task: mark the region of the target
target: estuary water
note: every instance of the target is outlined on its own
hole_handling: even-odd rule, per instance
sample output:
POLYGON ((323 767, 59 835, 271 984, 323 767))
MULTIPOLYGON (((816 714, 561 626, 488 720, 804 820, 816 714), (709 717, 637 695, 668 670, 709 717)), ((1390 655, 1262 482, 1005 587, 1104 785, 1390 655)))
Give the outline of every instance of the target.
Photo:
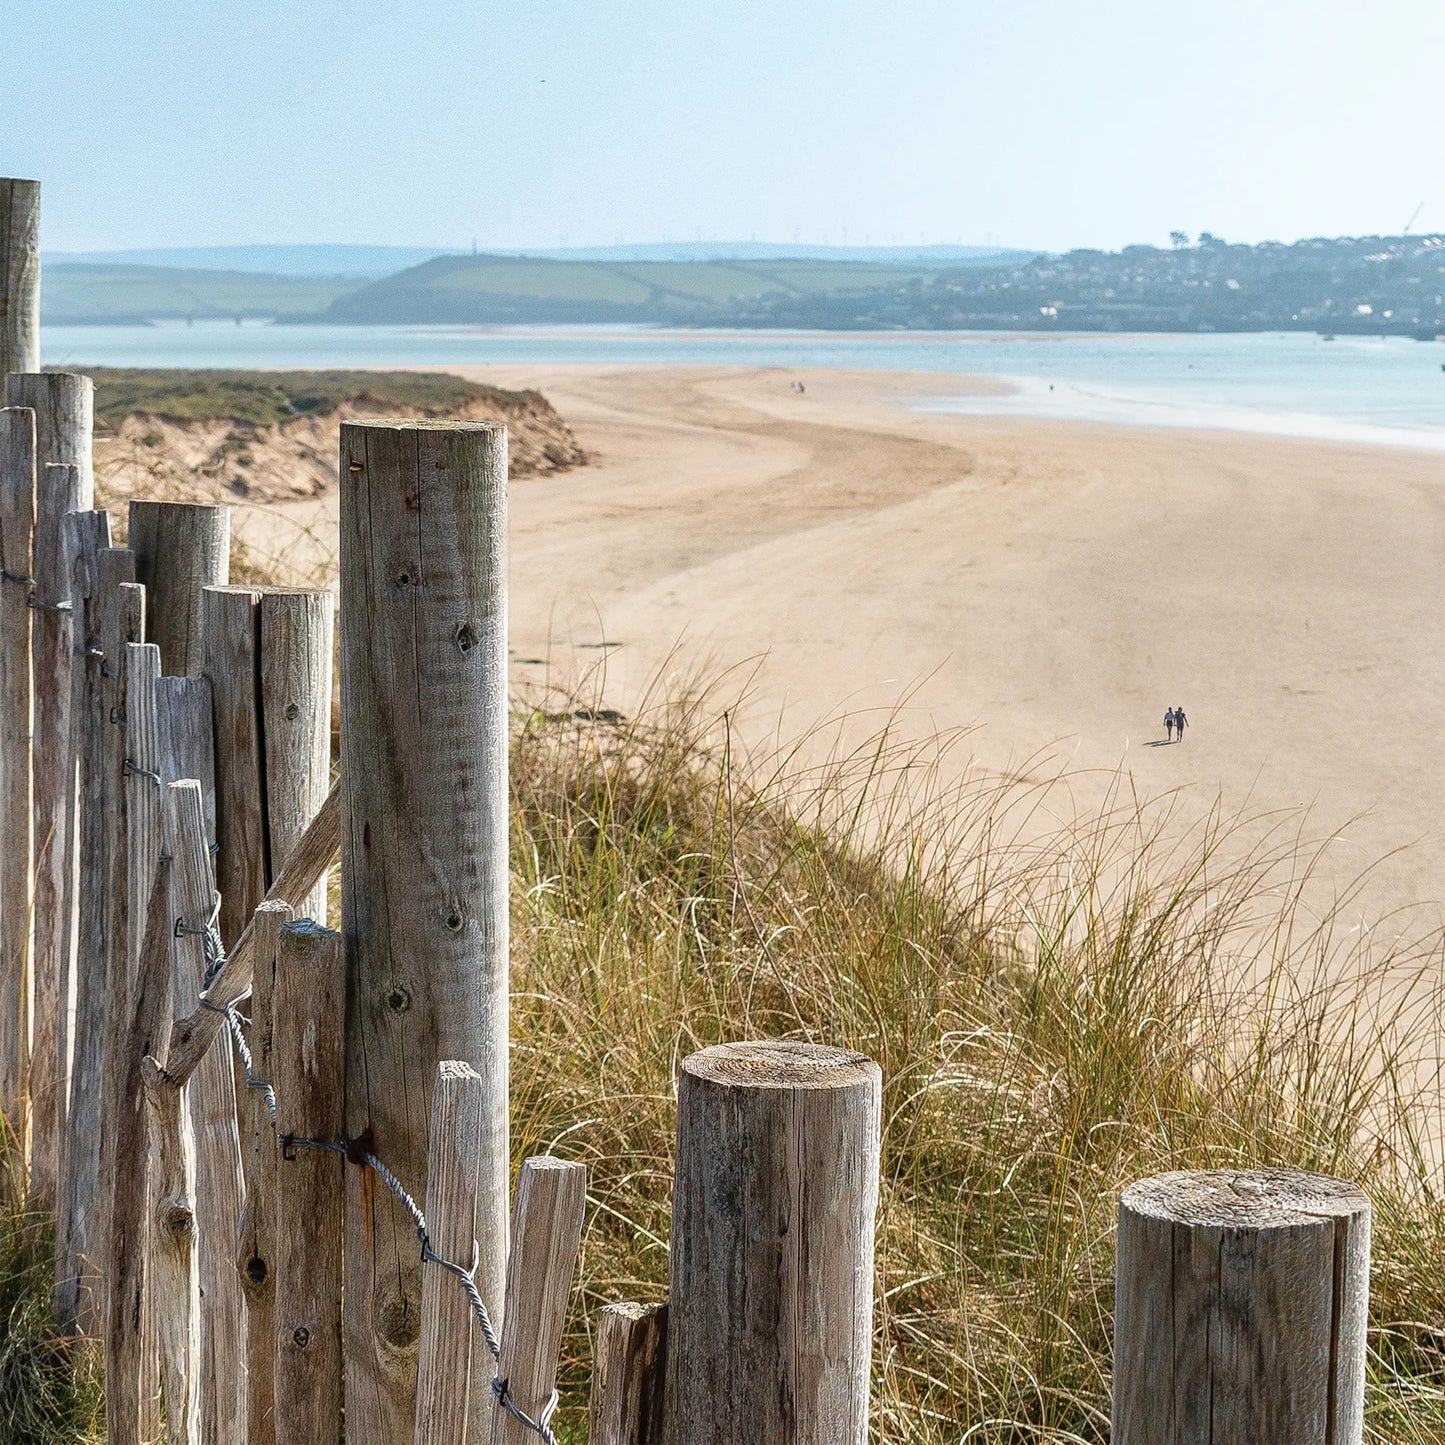
POLYGON ((976 413, 1038 415, 1116 424, 1197 427, 1445 449, 1445 346, 1402 338, 1339 337, 1333 340, 1302 333, 1140 335, 1017 335, 997 333, 853 333, 564 326, 513 327, 343 326, 204 323, 126 327, 47 327, 43 334, 44 362, 51 366, 307 368, 586 364, 689 366, 719 365, 878 369, 988 376, 1010 384, 996 395, 932 395, 921 385, 917 404, 922 408, 976 413))

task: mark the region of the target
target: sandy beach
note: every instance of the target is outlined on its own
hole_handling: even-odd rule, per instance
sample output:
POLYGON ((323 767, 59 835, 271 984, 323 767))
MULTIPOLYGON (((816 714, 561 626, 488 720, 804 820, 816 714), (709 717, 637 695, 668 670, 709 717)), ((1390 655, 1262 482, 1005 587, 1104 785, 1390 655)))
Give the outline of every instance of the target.
MULTIPOLYGON (((967 726, 971 751, 986 770, 1124 769, 1144 794, 1187 785, 1196 799, 1261 809, 1310 807, 1312 835, 1349 825, 1331 866, 1339 879, 1385 858, 1366 897, 1369 925, 1393 903, 1438 904, 1445 874, 1445 779, 1433 726, 1445 717, 1445 679, 1438 665, 1445 582, 1437 561, 1445 529, 1445 455, 1401 448, 918 411, 919 400, 992 384, 909 373, 735 368, 485 367, 463 373, 497 385, 539 387, 574 427, 593 464, 555 477, 521 481, 512 488, 512 646, 517 677, 566 676, 604 665, 607 698, 627 709, 661 666, 753 669, 747 725, 759 736, 790 736, 843 711, 860 737, 904 701, 896 725, 918 737, 967 726), (1163 746, 1163 712, 1181 703, 1193 724, 1183 745, 1163 746)), ((299 523, 323 552, 334 533, 334 497, 239 516, 239 529, 267 550, 299 523)))

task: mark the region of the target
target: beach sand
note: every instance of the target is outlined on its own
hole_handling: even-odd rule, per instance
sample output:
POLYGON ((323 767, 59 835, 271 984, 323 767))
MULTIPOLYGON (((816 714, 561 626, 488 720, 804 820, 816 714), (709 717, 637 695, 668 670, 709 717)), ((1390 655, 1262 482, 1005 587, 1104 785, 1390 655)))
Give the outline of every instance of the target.
MULTIPOLYGON (((992 383, 897 372, 498 366, 464 372, 494 385, 539 387, 574 427, 593 465, 513 485, 511 496, 511 634, 516 676, 532 680, 604 667, 607 698, 626 710, 662 666, 755 669, 745 718, 756 737, 790 736, 843 711, 860 738, 905 699, 895 725, 912 736, 971 727, 967 747, 987 771, 1124 770, 1144 794, 1189 785, 1193 799, 1264 809, 1310 807, 1313 835, 1349 825, 1330 865, 1339 879, 1385 858, 1363 900, 1370 925, 1397 902, 1437 906, 1445 890, 1445 775, 1434 725, 1445 722, 1439 631, 1445 610, 1445 454, 1266 437, 917 412, 913 402, 992 383), (1184 743, 1163 747, 1163 712, 1180 703, 1193 723, 1184 743)), ((334 534, 334 497, 240 516, 239 529, 267 550, 295 523, 311 528, 323 552, 334 534)))

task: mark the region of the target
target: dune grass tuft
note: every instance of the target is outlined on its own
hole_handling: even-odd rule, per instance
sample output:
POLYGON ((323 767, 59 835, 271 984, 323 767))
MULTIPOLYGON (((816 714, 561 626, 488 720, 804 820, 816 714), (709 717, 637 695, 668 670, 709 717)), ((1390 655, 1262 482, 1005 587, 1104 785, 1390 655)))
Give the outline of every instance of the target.
POLYGON ((981 779, 943 787, 935 757, 880 741, 820 768, 741 766, 715 711, 694 695, 613 726, 538 710, 522 727, 514 750, 514 1158, 548 1147, 588 1162, 591 1194, 580 1291, 567 1339, 561 1429, 583 1438, 590 1320, 603 1302, 664 1297, 676 1068, 685 1053, 719 1040, 773 1035, 849 1046, 870 1053, 884 1068, 884 1174, 879 1228, 873 1434, 879 1442, 1107 1441, 1113 1233, 1119 1191, 1132 1180, 1169 1169, 1289 1164, 1349 1176, 1367 1187, 1375 1207, 1369 1421, 1373 1439, 1445 1439, 1445 1233, 1417 1089, 1438 1058, 1435 1000, 1421 981, 1440 961, 1434 942, 1369 951, 1342 924, 1347 897, 1320 915, 1308 902, 1319 861, 1293 818, 1186 818, 1177 798, 1141 803, 1123 788, 1082 826, 1046 822, 1049 786, 981 779))

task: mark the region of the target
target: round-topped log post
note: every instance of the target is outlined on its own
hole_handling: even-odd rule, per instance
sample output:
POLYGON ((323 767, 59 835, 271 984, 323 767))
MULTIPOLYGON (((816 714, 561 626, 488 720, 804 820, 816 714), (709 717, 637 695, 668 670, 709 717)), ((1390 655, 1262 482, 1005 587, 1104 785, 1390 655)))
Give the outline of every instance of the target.
MULTIPOLYGON (((418 1202, 427 1198, 429 1121, 438 1062, 458 1059, 480 1076, 475 1284, 493 1312, 502 1308, 508 1233, 508 925, 509 877, 506 550, 507 436, 498 423, 380 421, 344 422, 341 431, 341 673, 342 911, 346 969, 345 1124, 347 1136, 375 1152, 418 1202)), ((353 1445, 387 1445, 412 1438, 415 1425, 422 1268, 413 1229, 403 1209, 367 1170, 347 1168, 345 1275, 345 1433, 353 1445)))
POLYGON ((799 1042, 717 1044, 684 1060, 679 1085, 677 1154, 670 1253, 670 1295, 667 1349, 668 1438, 694 1445, 863 1445, 867 1438, 873 1311, 873 1267, 881 1134, 881 1073, 875 1061, 857 1053, 799 1042))
POLYGON ((40 368, 39 340, 40 278, 39 224, 40 184, 36 180, 0 177, 0 377, 9 372, 35 372, 40 368))
POLYGON ((1171 1173, 1126 1188, 1120 1203, 1116 1284, 1112 1439, 1115 1445, 1261 1445, 1358 1445, 1362 1438, 1371 1211, 1368 1197, 1351 1182, 1291 1169, 1171 1173))

